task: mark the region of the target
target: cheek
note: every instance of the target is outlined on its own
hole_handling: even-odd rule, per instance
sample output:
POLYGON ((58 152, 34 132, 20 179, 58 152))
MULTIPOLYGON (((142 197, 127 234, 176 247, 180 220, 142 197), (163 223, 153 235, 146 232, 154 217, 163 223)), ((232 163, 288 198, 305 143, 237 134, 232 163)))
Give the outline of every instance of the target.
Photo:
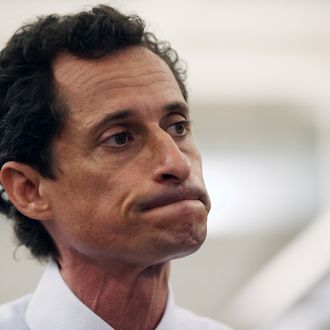
POLYGON ((55 221, 65 221, 71 226, 95 226, 110 222, 116 222, 122 213, 122 206, 132 192, 132 186, 134 183, 132 179, 135 175, 133 170, 126 171, 125 168, 114 170, 107 166, 99 167, 95 166, 90 170, 85 167, 77 168, 68 175, 64 175, 52 183, 54 184, 48 189, 51 191, 52 207, 54 214, 55 221))
POLYGON ((105 184, 97 186, 93 184, 86 186, 80 183, 73 187, 68 187, 66 193, 60 198, 55 199, 53 204, 57 206, 54 208, 53 231, 55 241, 64 248, 79 251, 84 254, 89 254, 94 250, 102 251, 103 248, 115 239, 114 234, 119 231, 121 227, 119 218, 120 210, 114 206, 119 204, 118 197, 105 189, 105 184))

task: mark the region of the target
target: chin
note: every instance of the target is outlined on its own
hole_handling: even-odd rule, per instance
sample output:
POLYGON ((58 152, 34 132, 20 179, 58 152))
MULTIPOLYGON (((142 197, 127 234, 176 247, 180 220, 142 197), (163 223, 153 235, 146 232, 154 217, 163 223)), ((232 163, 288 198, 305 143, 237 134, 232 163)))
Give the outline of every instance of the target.
POLYGON ((204 242, 206 238, 206 230, 205 232, 201 234, 197 237, 192 238, 189 240, 183 242, 182 247, 183 252, 179 254, 176 258, 180 258, 191 254, 195 252, 201 247, 204 242))
POLYGON ((167 259, 175 259, 184 257, 189 255, 197 251, 201 247, 204 242, 206 238, 207 231, 206 226, 202 226, 192 232, 187 231, 176 235, 167 243, 166 249, 170 257, 167 259))

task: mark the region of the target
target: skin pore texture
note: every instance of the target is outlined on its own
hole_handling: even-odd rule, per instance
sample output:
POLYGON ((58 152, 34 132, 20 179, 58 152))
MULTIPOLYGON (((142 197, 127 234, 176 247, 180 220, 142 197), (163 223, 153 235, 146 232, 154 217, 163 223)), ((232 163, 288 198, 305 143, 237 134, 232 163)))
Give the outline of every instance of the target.
POLYGON ((44 205, 41 212, 34 211, 33 217, 40 220, 53 238, 59 252, 58 261, 63 278, 74 293, 90 308, 115 329, 154 329, 160 320, 165 308, 168 292, 169 260, 190 254, 197 250, 205 240, 207 216, 210 208, 210 202, 203 182, 200 156, 193 141, 190 127, 188 106, 172 73, 164 61, 150 51, 141 47, 131 47, 111 56, 95 60, 80 59, 66 53, 60 54, 53 63, 53 71, 55 86, 68 111, 63 130, 53 143, 56 180, 46 179, 37 174, 38 178, 32 183, 44 205))

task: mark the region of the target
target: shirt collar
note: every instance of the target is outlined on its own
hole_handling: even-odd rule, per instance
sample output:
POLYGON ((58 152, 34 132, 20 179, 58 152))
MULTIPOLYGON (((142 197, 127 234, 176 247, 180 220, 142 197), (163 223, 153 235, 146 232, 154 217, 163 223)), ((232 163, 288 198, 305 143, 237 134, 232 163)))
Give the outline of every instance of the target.
MULTIPOLYGON (((72 292, 64 281, 57 266, 56 262, 52 261, 48 265, 32 297, 25 314, 27 323, 31 330, 60 330, 64 329, 71 330, 89 330, 93 329, 104 330, 115 330, 96 314, 79 300, 72 292)), ((173 295, 170 288, 165 311, 161 320, 155 330, 166 330, 171 329, 175 330, 179 329, 176 314, 176 310, 173 295)))
POLYGON ((161 320, 155 330, 169 330, 167 329, 175 330, 179 330, 179 324, 177 319, 176 306, 174 300, 173 292, 172 291, 170 286, 169 288, 169 292, 167 300, 167 302, 164 313, 161 320))

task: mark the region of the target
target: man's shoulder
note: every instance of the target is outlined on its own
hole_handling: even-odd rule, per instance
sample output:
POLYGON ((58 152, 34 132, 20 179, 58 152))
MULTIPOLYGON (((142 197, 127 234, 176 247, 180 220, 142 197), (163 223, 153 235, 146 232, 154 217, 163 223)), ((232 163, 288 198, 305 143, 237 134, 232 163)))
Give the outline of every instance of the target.
POLYGON ((231 330, 230 328, 218 322, 207 317, 197 315, 194 313, 186 309, 179 307, 178 308, 178 312, 179 322, 182 329, 199 330, 201 329, 206 330, 231 330))
POLYGON ((0 330, 24 330, 28 329, 25 320, 25 311, 28 305, 31 298, 31 294, 29 294, 11 302, 6 303, 0 306, 0 330))

